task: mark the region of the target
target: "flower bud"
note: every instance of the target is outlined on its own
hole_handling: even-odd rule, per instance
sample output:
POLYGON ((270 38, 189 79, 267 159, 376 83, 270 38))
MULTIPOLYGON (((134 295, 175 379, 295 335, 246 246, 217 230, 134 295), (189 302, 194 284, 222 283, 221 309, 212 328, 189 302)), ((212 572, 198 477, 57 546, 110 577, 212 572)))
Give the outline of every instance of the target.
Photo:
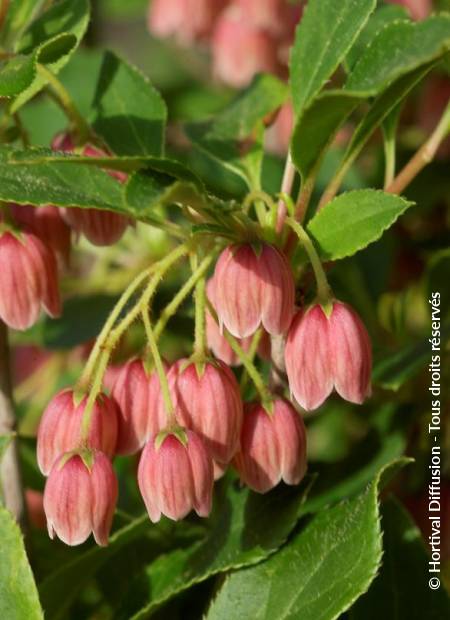
POLYGON ((49 205, 41 207, 35 207, 27 205, 10 204, 9 206, 15 221, 22 229, 35 235, 50 248, 51 248, 62 265, 68 265, 70 256, 71 242, 71 230, 62 217, 59 208, 49 205))
POLYGON ((293 315, 295 291, 293 275, 286 257, 277 248, 262 242, 258 248, 248 244, 229 246, 221 254, 216 265, 214 277, 216 289, 215 296, 216 309, 219 319, 231 334, 239 338, 244 338, 253 334, 261 324, 270 335, 279 335, 288 329, 293 315))
POLYGON ((158 522, 162 514, 174 520, 183 519, 193 508, 200 517, 208 516, 211 509, 213 481, 213 466, 212 461, 201 439, 193 431, 180 429, 175 433, 169 433, 152 438, 145 446, 139 463, 138 474, 139 487, 152 523, 158 522))
POLYGON ((212 38, 213 72, 216 78, 233 87, 240 88, 247 86, 257 73, 266 72, 277 73, 279 69, 277 54, 276 43, 270 33, 243 20, 241 7, 232 5, 221 14, 216 23, 212 38))
POLYGON ((65 454, 60 457, 53 466, 46 484, 44 494, 44 509, 46 514, 49 536, 53 539, 55 534, 65 543, 72 546, 83 543, 92 532, 98 545, 107 545, 118 493, 118 486, 116 477, 110 461, 102 452, 92 452, 87 455, 71 454, 65 454))
POLYGON ((160 385, 157 373, 155 371, 148 373, 141 359, 133 359, 122 366, 113 381, 111 392, 112 397, 118 405, 118 436, 116 450, 116 454, 132 454, 138 451, 149 437, 157 434, 165 426, 165 416, 159 421, 158 416, 158 400, 160 389, 160 385))
POLYGON ((0 318, 11 328, 19 330, 25 330, 35 323, 39 316, 41 304, 50 316, 55 317, 60 315, 61 310, 58 284, 56 260, 52 252, 42 241, 32 234, 22 233, 18 236, 10 232, 0 232, 0 318))
POLYGON ((243 407, 238 384, 232 372, 223 362, 207 361, 198 365, 187 360, 182 359, 172 365, 168 373, 168 380, 178 421, 182 425, 192 430, 201 437, 211 457, 219 463, 226 464, 232 459, 238 447, 240 431, 242 422, 242 411, 243 407))
POLYGON ((264 493, 275 487, 282 479, 286 484, 294 485, 300 482, 306 471, 306 432, 302 418, 296 411, 291 404, 282 399, 276 399, 273 404, 273 411, 271 415, 258 403, 252 403, 245 406, 243 426, 241 436, 241 448, 235 458, 234 463, 242 481, 255 491, 264 493))
MULTIPOLYGON (((114 244, 122 237, 129 223, 129 219, 121 214, 111 211, 97 209, 81 208, 62 208, 61 212, 64 219, 74 230, 83 234, 93 244, 99 246, 105 246, 114 244)), ((52 142, 52 146, 53 150, 60 150, 68 152, 74 151, 75 145, 69 133, 63 133, 56 135, 52 142)), ((89 144, 83 146, 82 155, 89 157, 108 157, 110 154, 89 144)), ((109 171, 109 174, 120 182, 124 182, 128 176, 119 171, 109 171)))
POLYGON ((340 302, 334 302, 329 318, 320 305, 315 305, 305 311, 299 311, 293 321, 288 334, 285 351, 285 360, 290 389, 303 409, 310 410, 319 407, 326 399, 334 388, 344 399, 360 404, 370 395, 371 355, 371 347, 368 334, 358 315, 347 305, 340 302))
MULTIPOLYGON (((234 352, 212 315, 207 310, 206 315, 206 333, 207 343, 209 348, 217 359, 229 366, 238 366, 242 363, 234 352)), ((269 335, 264 331, 259 342, 258 349, 258 354, 261 358, 266 360, 270 359, 271 351, 271 343, 269 335)), ((210 278, 207 283, 206 290, 208 298, 215 309, 214 278, 210 278)), ((247 337, 239 340, 239 344, 245 353, 249 351, 252 341, 252 336, 247 337)))
POLYGON ((148 29, 154 35, 162 38, 174 36, 181 45, 189 45, 199 39, 203 38, 209 34, 213 21, 225 4, 226 0, 151 0, 148 16, 148 29))
MULTIPOLYGON (((37 458, 39 467, 43 474, 47 476, 55 462, 61 454, 81 448, 81 426, 84 412, 88 397, 84 396, 79 400, 72 389, 63 389, 51 401, 44 412, 40 422, 37 437, 37 458)), ((104 394, 99 394, 92 408, 90 428, 86 443, 87 447, 100 450, 110 457, 114 456, 117 440, 118 424, 116 403, 104 394)))

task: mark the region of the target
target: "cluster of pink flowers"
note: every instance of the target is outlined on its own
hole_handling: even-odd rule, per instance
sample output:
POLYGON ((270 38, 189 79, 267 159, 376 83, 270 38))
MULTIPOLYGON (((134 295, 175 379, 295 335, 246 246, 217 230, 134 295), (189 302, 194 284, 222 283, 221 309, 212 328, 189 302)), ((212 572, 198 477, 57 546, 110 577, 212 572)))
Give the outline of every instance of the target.
MULTIPOLYGON (((55 396, 43 414, 38 433, 38 463, 43 474, 49 476, 44 495, 44 504, 50 536, 56 534, 68 544, 80 544, 92 533, 99 544, 106 544, 117 497, 117 483, 111 461, 115 454, 130 455, 142 450, 138 470, 138 484, 151 520, 156 522, 164 515, 172 519, 182 519, 193 509, 202 518, 210 514, 214 481, 222 475, 231 463, 244 483, 261 494, 269 491, 282 480, 288 484, 298 484, 306 472, 306 432, 302 417, 290 402, 282 397, 272 396, 270 402, 242 402, 239 385, 228 364, 237 362, 223 332, 225 328, 248 349, 250 337, 261 327, 267 337, 287 335, 286 365, 290 389, 303 409, 315 409, 326 399, 334 388, 344 399, 360 404, 370 392, 371 351, 368 335, 357 314, 345 304, 335 300, 326 311, 318 304, 296 311, 294 279, 288 260, 280 250, 264 242, 253 244, 238 244, 227 247, 218 260, 207 290, 221 326, 212 330, 214 318, 209 314, 208 342, 218 358, 183 358, 163 367, 174 412, 173 419, 168 414, 159 376, 140 357, 130 360, 110 374, 106 382, 111 394, 100 393, 92 405, 87 433, 82 434, 83 422, 89 400, 86 391, 65 389, 55 396)), ((264 343, 260 352, 267 355, 264 343)))
POLYGON ((221 81, 234 87, 240 88, 247 85, 257 72, 270 72, 286 78, 289 47, 292 43, 296 25, 300 18, 302 10, 300 5, 292 3, 287 0, 152 0, 149 9, 148 23, 149 29, 154 35, 161 37, 174 37, 181 45, 190 45, 199 41, 208 44, 211 50, 214 76, 221 81))

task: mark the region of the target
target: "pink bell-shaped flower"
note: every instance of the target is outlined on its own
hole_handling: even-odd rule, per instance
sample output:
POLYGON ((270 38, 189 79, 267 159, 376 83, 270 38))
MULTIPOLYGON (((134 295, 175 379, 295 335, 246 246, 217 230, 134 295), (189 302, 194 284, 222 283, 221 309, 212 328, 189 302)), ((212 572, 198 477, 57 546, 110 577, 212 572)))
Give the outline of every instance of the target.
POLYGON ((55 463, 52 468, 45 487, 44 496, 44 507, 49 535, 53 539, 56 534, 65 544, 73 546, 83 543, 92 532, 97 543, 102 546, 107 545, 118 494, 118 486, 116 477, 110 461, 103 453, 96 451, 88 452, 84 451, 82 454, 70 453, 62 455, 55 463))
MULTIPOLYGON (((206 335, 208 347, 217 359, 229 366, 239 366, 241 362, 236 354, 235 354, 213 316, 207 310, 206 315, 206 335)), ((263 359, 270 359, 271 351, 271 343, 269 335, 264 331, 258 346, 258 355, 263 359)), ((210 278, 207 283, 206 287, 207 297, 215 309, 215 292, 214 278, 210 278)), ((238 340, 244 352, 248 352, 252 342, 252 336, 238 340)))
POLYGON ((137 452, 151 436, 155 435, 164 427, 166 420, 165 414, 160 421, 158 415, 158 401, 160 389, 160 383, 156 372, 147 372, 142 359, 133 359, 122 366, 114 378, 111 393, 112 397, 118 405, 119 412, 118 419, 118 433, 116 453, 125 455, 137 452))
POLYGON ((70 256, 71 242, 71 231, 69 227, 62 217, 60 211, 57 207, 49 205, 38 207, 27 205, 10 204, 9 207, 15 221, 22 229, 35 235, 50 248, 51 248, 62 265, 68 265, 70 256))
POLYGON ((55 317, 60 315, 61 307, 58 286, 57 263, 53 252, 35 235, 27 233, 14 234, 7 230, 0 233, 0 317, 9 327, 19 330, 25 330, 34 324, 37 320, 42 306, 50 316, 55 317))
POLYGON ((253 334, 261 324, 270 335, 279 335, 289 328, 294 310, 295 287, 292 271, 286 257, 277 248, 265 243, 260 243, 258 247, 248 244, 229 246, 223 251, 217 262, 214 275, 215 283, 215 306, 220 321, 231 334, 239 338, 244 338, 253 334))
POLYGON ((299 311, 293 321, 288 334, 285 351, 285 360, 290 389, 303 409, 312 410, 320 406, 334 389, 345 399, 354 403, 360 404, 371 394, 371 343, 365 327, 359 317, 349 305, 339 302, 334 302, 329 318, 325 313, 321 306, 317 304, 306 310, 299 311))
MULTIPOLYGON (((107 246, 116 243, 123 235, 130 222, 128 218, 121 214, 112 211, 96 209, 82 208, 62 208, 61 212, 64 219, 74 230, 85 235, 86 238, 93 244, 99 246, 107 246)), ((52 142, 52 149, 70 152, 74 152, 75 145, 69 133, 63 133, 56 135, 52 142)), ((88 144, 82 148, 82 155, 89 157, 108 157, 109 153, 88 144)), ((120 182, 124 182, 127 178, 124 173, 116 171, 111 171, 108 173, 120 182)))
POLYGON ((294 485, 300 482, 306 471, 306 432, 302 418, 289 402, 282 399, 276 399, 273 404, 273 411, 270 415, 259 402, 246 405, 244 412, 244 420, 241 435, 241 448, 234 460, 234 464, 240 476, 241 481, 257 492, 264 493, 275 487, 282 480, 288 484, 294 485))
MULTIPOLYGON (((79 449, 81 445, 81 425, 87 400, 87 395, 78 398, 72 389, 62 389, 51 401, 45 410, 41 419, 37 436, 37 458, 39 467, 44 475, 48 475, 55 461, 64 453, 79 449)), ((118 425, 117 407, 113 400, 101 393, 93 405, 90 429, 86 444, 90 448, 100 450, 109 457, 114 456, 117 441, 118 425)))
POLYGON ((192 431, 185 429, 179 429, 174 432, 162 433, 148 442, 143 450, 138 469, 138 480, 140 491, 145 503, 151 522, 158 522, 163 514, 172 520, 179 520, 183 518, 193 509, 201 517, 207 517, 211 510, 213 482, 213 463, 200 437, 192 431))
POLYGON ((151 0, 148 16, 148 29, 154 35, 162 38, 174 36, 181 45, 189 45, 199 39, 203 39, 209 35, 214 20, 225 4, 227 0, 151 0))
POLYGON ((181 359, 172 365, 168 373, 168 380, 177 419, 181 425, 192 430, 201 437, 211 457, 219 463, 224 464, 229 463, 238 448, 240 432, 242 423, 243 407, 238 384, 232 372, 223 362, 209 360, 197 365, 185 359, 181 359))
POLYGON ((241 88, 247 86, 256 74, 262 72, 278 73, 279 69, 277 56, 277 43, 269 32, 254 25, 250 22, 243 19, 243 13, 241 7, 236 4, 232 4, 220 15, 215 25, 212 38, 213 73, 217 79, 235 88, 241 88))

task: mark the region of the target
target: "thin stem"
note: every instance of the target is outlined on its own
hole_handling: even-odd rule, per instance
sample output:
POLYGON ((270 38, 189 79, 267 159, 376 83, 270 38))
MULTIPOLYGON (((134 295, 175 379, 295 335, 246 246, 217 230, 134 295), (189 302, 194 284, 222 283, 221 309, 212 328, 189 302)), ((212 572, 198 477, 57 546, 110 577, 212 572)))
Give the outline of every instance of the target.
MULTIPOLYGON (((295 170, 290 153, 288 153, 286 160, 280 192, 280 194, 285 194, 291 196, 292 188, 295 176, 295 170)), ((287 208, 285 200, 281 197, 278 202, 277 215, 275 229, 278 234, 282 232, 287 214, 287 208)))
POLYGON ((428 139, 387 187, 385 191, 395 194, 400 194, 411 182, 419 173, 422 169, 432 161, 441 143, 450 132, 450 101, 449 101, 435 129, 428 139))
POLYGON ((165 408, 168 418, 167 423, 168 427, 176 425, 176 421, 175 417, 173 404, 164 367, 157 345, 154 333, 152 329, 148 313, 148 308, 144 308, 142 311, 142 318, 148 342, 155 366, 156 371, 158 375, 165 408))
POLYGON ((95 376, 83 413, 81 424, 80 434, 82 443, 86 442, 89 436, 90 432, 91 421, 93 408, 98 395, 101 391, 103 379, 109 360, 111 352, 110 350, 104 350, 100 356, 98 362, 95 376))
POLYGON ((210 255, 205 257, 198 267, 173 298, 169 304, 163 309, 154 328, 155 339, 158 340, 167 323, 196 285, 198 279, 205 275, 207 270, 214 259, 214 255, 210 255))
POLYGON ((248 194, 244 200, 242 207, 243 211, 246 213, 251 204, 254 204, 257 217, 260 224, 263 228, 266 224, 266 212, 265 205, 271 210, 275 209, 274 203, 270 195, 265 192, 261 190, 254 190, 248 194))
MULTIPOLYGON (((269 390, 266 386, 261 376, 249 356, 242 348, 234 337, 225 329, 222 333, 233 351, 242 363, 245 369, 255 386, 260 396, 263 406, 269 405, 272 401, 272 396, 269 390)), ((206 303, 208 310, 216 322, 218 323, 217 313, 211 303, 207 299, 206 303)))
POLYGON ((319 303, 328 303, 331 295, 331 290, 325 273, 323 269, 321 261, 313 244, 310 238, 302 226, 292 218, 287 218, 286 223, 291 227, 298 237, 300 243, 304 248, 309 258, 315 275, 317 287, 317 292, 319 303))
POLYGON ((87 141, 91 133, 90 128, 80 113, 67 90, 54 74, 42 64, 37 63, 37 72, 48 82, 56 96, 59 103, 66 114, 76 129, 80 143, 83 144, 87 141))
POLYGON ((195 294, 195 335, 194 354, 196 359, 205 359, 207 347, 206 340, 205 317, 206 306, 205 281, 205 277, 201 276, 196 283, 195 294))
POLYGON ((90 354, 84 370, 78 383, 79 387, 85 389, 89 385, 91 376, 97 361, 99 354, 104 346, 109 334, 124 308, 136 290, 148 276, 156 265, 156 264, 142 272, 134 279, 123 293, 110 314, 102 329, 90 354))
POLYGON ((0 461, 0 489, 5 505, 22 527, 24 526, 25 516, 24 501, 17 442, 14 436, 16 425, 16 419, 13 399, 10 366, 10 355, 8 341, 8 328, 0 319, 0 436, 11 436, 11 441, 0 461))
POLYGON ((344 178, 356 157, 356 153, 354 156, 349 158, 343 162, 339 169, 326 188, 321 198, 318 206, 317 211, 319 211, 330 202, 334 199, 340 188, 344 178))
MULTIPOLYGON (((255 333, 252 338, 249 349, 248 348, 247 356, 252 363, 256 353, 263 334, 262 328, 259 328, 255 333)), ((246 371, 242 373, 240 384, 241 392, 245 388, 249 376, 246 371)))
POLYGON ((307 211, 314 187, 315 183, 315 174, 307 178, 303 184, 297 202, 295 212, 295 219, 301 223, 302 223, 305 217, 307 211))
POLYGON ((386 136, 384 142, 385 167, 384 186, 385 190, 392 182, 395 176, 396 159, 395 138, 392 136, 386 136))

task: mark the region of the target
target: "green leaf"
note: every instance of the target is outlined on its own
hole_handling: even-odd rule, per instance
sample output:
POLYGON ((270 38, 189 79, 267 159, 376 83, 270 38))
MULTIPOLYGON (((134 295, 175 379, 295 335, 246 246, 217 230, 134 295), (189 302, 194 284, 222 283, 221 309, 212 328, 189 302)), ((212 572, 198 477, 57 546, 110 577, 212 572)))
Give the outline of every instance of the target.
MULTIPOLYGON (((376 361, 374 365, 373 373, 372 377, 374 382, 386 389, 396 391, 429 363, 431 346, 427 335, 423 340, 409 344, 398 351, 376 361)), ((443 325, 441 329, 441 337, 444 339, 450 335, 450 325, 443 325)))
POLYGON ((283 104, 287 98, 288 90, 285 84, 271 75, 260 75, 255 78, 250 86, 244 91, 223 111, 216 116, 214 120, 201 123, 191 123, 186 126, 186 133, 195 146, 199 150, 218 166, 225 169, 243 179, 249 188, 259 188, 261 168, 263 155, 263 119, 283 104))
POLYGON ((95 574, 100 567, 108 561, 121 549, 136 539, 149 529, 149 521, 146 514, 118 530, 110 536, 109 545, 105 547, 94 546, 84 553, 78 556, 72 561, 57 569, 39 584, 39 594, 45 614, 47 620, 67 617, 66 613, 70 605, 81 589, 95 574))
POLYGON ((219 489, 220 496, 216 495, 212 514, 209 520, 210 529, 205 539, 186 549, 180 549, 160 557, 148 567, 146 574, 152 599, 148 604, 133 616, 133 620, 147 618, 156 607, 175 595, 219 572, 246 565, 254 564, 274 552, 286 539, 296 522, 307 487, 301 488, 280 486, 264 496, 258 495, 244 488, 238 489, 234 480, 225 479, 219 489))
POLYGON ((387 471, 382 469, 363 493, 352 499, 320 512, 304 527, 277 553, 257 566, 235 572, 226 578, 207 615, 207 620, 228 620, 231 616, 245 620, 334 620, 350 607, 368 588, 375 576, 381 562, 382 551, 378 499, 380 477, 387 471))
POLYGON ((363 28, 376 5, 376 0, 341 0, 337 2, 333 0, 309 0, 297 29, 294 46, 292 50, 290 64, 290 75, 294 108, 298 114, 312 101, 335 71, 349 50, 363 28))
POLYGON ((433 16, 421 22, 400 21, 389 24, 379 32, 357 62, 346 83, 345 88, 353 92, 357 91, 368 92, 380 92, 389 86, 395 80, 425 63, 441 58, 450 48, 450 15, 441 15, 433 16))
POLYGON ((396 500, 391 499, 382 506, 383 547, 384 547, 383 563, 379 574, 373 582, 368 592, 358 600, 349 615, 350 620, 378 620, 382 618, 401 620, 421 619, 438 620, 450 617, 450 599, 443 585, 439 589, 434 591, 429 587, 428 580, 430 576, 428 569, 429 558, 420 532, 404 509, 396 500))
POLYGON ((116 155, 161 155, 164 148, 164 136, 167 111, 163 99, 150 82, 139 70, 119 58, 111 52, 105 52, 101 67, 93 102, 92 125, 95 130, 105 141, 116 155))
POLYGON ((365 97, 345 91, 329 90, 323 92, 306 107, 296 122, 291 143, 291 155, 294 163, 304 178, 308 176, 328 146, 332 141, 339 128, 350 114, 365 97))
MULTIPOLYGON (((36 63, 45 64, 48 69, 56 74, 69 60, 71 55, 79 44, 88 26, 90 7, 88 0, 63 0, 52 6, 34 22, 23 34, 16 46, 16 53, 30 57, 35 72, 36 63)), ((45 78, 35 73, 31 82, 24 91, 23 89, 11 105, 11 112, 15 112, 25 103, 45 86, 47 82, 45 78)))
POLYGON ((14 47, 13 43, 30 23, 40 12, 46 0, 10 0, 4 24, 0 32, 0 38, 5 48, 9 49, 14 47))
POLYGON ((0 506, 0 617, 6 620, 43 620, 43 615, 40 605, 38 595, 33 576, 26 554, 21 533, 17 525, 8 511, 0 506))
POLYGON ((327 260, 336 260, 356 253, 381 237, 384 231, 391 226, 405 210, 414 204, 398 196, 375 190, 368 189, 348 192, 337 197, 312 218, 308 225, 308 231, 317 245, 322 257, 327 260))
POLYGON ((16 202, 20 204, 31 204, 36 206, 50 204, 58 206, 74 206, 112 210, 126 214, 127 210, 123 203, 122 194, 122 187, 119 182, 101 170, 85 164, 43 163, 34 163, 44 155, 50 156, 52 151, 45 149, 40 150, 18 151, 3 146, 0 150, 0 200, 16 202), (20 162, 20 157, 25 155, 29 160, 24 163, 20 162))
POLYGON ((395 21, 408 19, 408 13, 405 7, 397 5, 385 5, 378 8, 370 17, 366 25, 363 29, 347 55, 344 65, 347 72, 350 72, 361 56, 365 53, 366 49, 371 43, 378 33, 389 24, 395 21))

